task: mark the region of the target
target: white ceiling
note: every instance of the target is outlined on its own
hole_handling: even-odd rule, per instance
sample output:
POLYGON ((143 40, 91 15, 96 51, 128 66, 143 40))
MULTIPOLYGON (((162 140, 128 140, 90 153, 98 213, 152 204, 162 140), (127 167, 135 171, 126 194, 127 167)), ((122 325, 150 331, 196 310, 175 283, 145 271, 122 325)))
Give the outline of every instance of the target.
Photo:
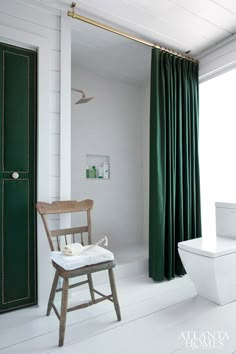
MULTIPOLYGON (((82 0, 77 2, 76 12, 113 26, 143 38, 183 53, 190 51, 190 56, 197 57, 204 50, 218 43, 236 32, 236 0, 230 0, 82 0)), ((136 80, 141 82, 147 75, 147 70, 143 68, 150 57, 150 48, 133 42, 76 20, 73 20, 72 55, 73 61, 91 68, 92 70, 104 67, 104 72, 114 72, 115 68, 131 81, 136 80), (115 61, 115 66, 111 63, 115 61)), ((71 4, 71 0, 34 0, 35 2, 67 10, 71 4)))

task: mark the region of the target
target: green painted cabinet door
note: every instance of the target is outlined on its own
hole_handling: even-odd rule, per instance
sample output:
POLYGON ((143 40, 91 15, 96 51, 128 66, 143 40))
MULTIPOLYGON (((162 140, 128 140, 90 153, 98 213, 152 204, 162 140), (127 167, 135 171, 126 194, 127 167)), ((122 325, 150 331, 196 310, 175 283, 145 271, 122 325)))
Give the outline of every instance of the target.
POLYGON ((37 300, 36 277, 36 241, 35 218, 36 178, 36 69, 36 52, 7 45, 0 44, 0 199, 1 203, 0 228, 0 313, 35 304, 37 300))

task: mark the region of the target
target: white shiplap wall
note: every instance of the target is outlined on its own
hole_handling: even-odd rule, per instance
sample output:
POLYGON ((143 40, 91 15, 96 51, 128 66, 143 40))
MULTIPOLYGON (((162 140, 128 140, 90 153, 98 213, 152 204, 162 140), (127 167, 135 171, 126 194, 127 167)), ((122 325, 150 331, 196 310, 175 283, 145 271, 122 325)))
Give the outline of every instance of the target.
MULTIPOLYGON (((29 6, 14 0, 12 1, 0 1, 0 25, 2 25, 19 30, 23 32, 34 34, 47 40, 49 49, 49 94, 48 128, 50 131, 50 147, 48 152, 49 156, 50 174, 50 194, 49 198, 51 202, 59 198, 59 143, 60 135, 59 131, 60 107, 60 18, 58 13, 54 14, 34 6, 29 6)), ((22 37, 22 45, 24 42, 24 37, 22 37)), ((21 46, 20 42, 14 44, 21 46)))

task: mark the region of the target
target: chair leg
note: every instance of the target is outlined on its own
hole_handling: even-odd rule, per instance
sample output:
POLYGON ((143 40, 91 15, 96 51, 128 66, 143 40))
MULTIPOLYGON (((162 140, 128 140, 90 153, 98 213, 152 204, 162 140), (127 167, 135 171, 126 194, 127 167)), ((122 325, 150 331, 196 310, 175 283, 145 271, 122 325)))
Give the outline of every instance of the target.
POLYGON ((68 297, 68 291, 69 283, 67 278, 64 278, 63 281, 62 291, 61 308, 60 319, 59 338, 59 347, 63 346, 64 345, 64 341, 66 322, 67 313, 68 297))
POLYGON ((55 274, 51 290, 48 302, 47 313, 46 311, 46 316, 49 316, 51 311, 53 302, 55 297, 57 284, 58 284, 59 275, 57 271, 56 270, 55 274))
POLYGON ((93 283, 92 276, 91 274, 87 274, 89 287, 91 298, 92 301, 96 300, 95 299, 95 295, 93 289, 94 289, 93 287, 93 283))
POLYGON ((113 300, 114 305, 118 321, 121 321, 121 317, 120 308, 117 295, 116 287, 115 282, 113 269, 112 268, 108 270, 110 283, 111 289, 113 300))

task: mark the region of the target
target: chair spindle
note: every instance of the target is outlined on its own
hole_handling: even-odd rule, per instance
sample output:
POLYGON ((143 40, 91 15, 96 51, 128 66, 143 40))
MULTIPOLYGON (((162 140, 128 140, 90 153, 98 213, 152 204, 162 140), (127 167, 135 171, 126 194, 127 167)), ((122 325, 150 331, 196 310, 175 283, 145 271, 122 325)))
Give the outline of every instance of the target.
POLYGON ((62 250, 60 248, 59 236, 58 238, 58 236, 56 237, 57 241, 58 251, 62 250))
POLYGON ((84 244, 83 233, 81 231, 81 243, 84 247, 84 244))

